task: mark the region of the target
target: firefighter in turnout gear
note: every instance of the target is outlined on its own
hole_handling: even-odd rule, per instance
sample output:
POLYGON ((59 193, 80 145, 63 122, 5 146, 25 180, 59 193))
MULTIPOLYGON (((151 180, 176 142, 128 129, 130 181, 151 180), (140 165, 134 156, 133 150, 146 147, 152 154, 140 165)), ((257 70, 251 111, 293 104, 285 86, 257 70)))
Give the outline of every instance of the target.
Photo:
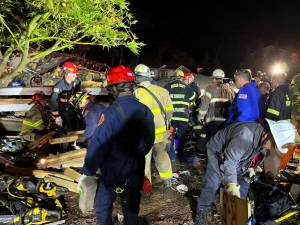
POLYGON ((157 85, 151 84, 152 79, 153 80, 150 69, 147 65, 140 64, 135 67, 134 73, 139 84, 138 88, 135 91, 135 97, 139 99, 140 102, 144 104, 150 109, 154 116, 155 132, 155 143, 152 149, 146 156, 145 174, 151 183, 151 167, 152 151, 155 157, 156 166, 160 176, 160 178, 166 182, 166 184, 170 183, 172 176, 173 176, 170 158, 167 152, 167 144, 169 141, 169 122, 172 116, 173 108, 172 102, 168 91, 165 89, 157 85))
POLYGON ((273 90, 270 94, 267 106, 266 115, 265 117, 272 120, 276 121, 281 120, 288 120, 291 118, 292 108, 292 96, 289 84, 286 84, 286 82, 287 74, 283 73, 279 73, 281 74, 273 74, 271 78, 271 87, 273 90))
POLYGON ((68 131, 79 130, 83 128, 79 126, 82 124, 78 117, 74 107, 70 103, 72 98, 80 88, 81 80, 77 77, 78 69, 76 65, 70 62, 65 62, 63 66, 64 73, 64 78, 57 82, 53 88, 53 92, 51 96, 50 107, 52 114, 55 118, 57 125, 63 127, 64 131, 68 131))
POLYGON ((183 82, 184 76, 184 72, 181 70, 175 70, 176 79, 168 84, 164 87, 169 91, 172 102, 174 109, 173 116, 172 114, 171 124, 175 131, 175 138, 173 138, 171 145, 170 154, 171 160, 175 162, 177 152, 180 161, 186 161, 189 163, 193 163, 195 159, 195 155, 189 153, 185 153, 184 148, 184 142, 187 130, 188 130, 188 124, 190 117, 190 108, 195 100, 196 95, 194 91, 183 82), (176 142, 176 146, 174 146, 174 139, 176 138, 176 142))
POLYGON ((263 125, 256 122, 242 122, 232 124, 216 133, 210 140, 207 145, 208 162, 204 179, 204 185, 198 198, 197 213, 195 221, 195 225, 207 225, 207 215, 210 208, 215 199, 219 186, 223 183, 226 192, 232 195, 243 199, 247 197, 249 187, 249 183, 247 177, 251 176, 248 170, 255 168, 264 160, 272 160, 271 154, 277 150, 282 153, 288 150, 282 148, 285 144, 294 142, 295 138, 295 128, 289 121, 274 121, 268 120, 263 125))
MULTIPOLYGON (((116 66, 110 71, 107 76, 108 87, 115 98, 114 103, 105 110, 100 117, 97 127, 93 135, 88 148, 83 169, 83 174, 78 184, 80 198, 90 198, 92 194, 89 185, 91 178, 96 175, 99 168, 101 172, 100 179, 96 193, 95 200, 89 199, 94 204, 97 220, 97 224, 106 225, 112 225, 112 213, 113 203, 118 195, 120 198, 123 211, 125 225, 137 225, 138 221, 139 205, 141 196, 140 191, 144 182, 145 157, 151 149, 154 143, 155 133, 154 116, 148 107, 138 101, 133 95, 135 84, 135 78, 134 74, 130 68, 123 66, 116 66)), ((85 206, 80 204, 80 208, 85 206)))
POLYGON ((213 79, 212 84, 206 87, 205 91, 201 99, 201 106, 199 111, 198 120, 205 122, 206 137, 208 141, 222 126, 226 120, 231 102, 233 101, 235 93, 233 91, 227 84, 224 84, 223 80, 225 77, 225 73, 221 69, 217 69, 213 71, 212 77, 213 79))
POLYGON ((43 135, 48 127, 50 121, 49 119, 51 115, 48 115, 48 105, 47 101, 44 96, 43 92, 36 92, 32 97, 32 101, 28 104, 34 104, 30 110, 25 113, 25 117, 22 122, 22 125, 20 134, 23 138, 25 140, 30 142, 35 140, 43 135))

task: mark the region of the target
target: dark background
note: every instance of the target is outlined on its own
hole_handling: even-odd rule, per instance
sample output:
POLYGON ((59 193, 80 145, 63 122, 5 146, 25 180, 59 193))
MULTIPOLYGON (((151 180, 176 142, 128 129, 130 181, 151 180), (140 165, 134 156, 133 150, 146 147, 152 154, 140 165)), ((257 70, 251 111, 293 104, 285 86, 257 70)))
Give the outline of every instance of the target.
POLYGON ((267 1, 261 0, 228 1, 218 0, 203 1, 191 0, 179 1, 159 0, 131 0, 130 10, 139 22, 132 28, 142 42, 146 44, 141 51, 139 56, 135 56, 123 47, 115 48, 104 54, 98 51, 90 51, 97 55, 104 61, 110 65, 117 65, 121 63, 132 66, 142 62, 152 67, 158 67, 165 64, 172 69, 182 64, 194 71, 199 67, 205 68, 204 73, 209 74, 213 68, 221 68, 230 73, 238 68, 250 68, 254 71, 259 70, 268 70, 271 64, 276 61, 285 61, 289 66, 291 72, 298 72, 298 51, 300 47, 300 7, 297 0, 290 0, 286 1, 272 0, 267 1))

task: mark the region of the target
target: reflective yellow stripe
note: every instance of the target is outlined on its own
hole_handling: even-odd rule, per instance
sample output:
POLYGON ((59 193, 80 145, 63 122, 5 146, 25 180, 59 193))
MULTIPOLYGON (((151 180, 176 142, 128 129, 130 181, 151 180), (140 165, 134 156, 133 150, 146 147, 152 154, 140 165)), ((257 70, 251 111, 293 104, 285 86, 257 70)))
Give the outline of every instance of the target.
POLYGON ((299 211, 293 211, 295 212, 291 212, 275 220, 276 223, 282 222, 282 221, 287 219, 292 216, 297 214, 299 211))
POLYGON ((219 102, 227 102, 230 100, 226 98, 214 98, 213 99, 212 98, 210 102, 212 103, 219 102))
POLYGON ((180 112, 185 113, 186 112, 186 108, 176 108, 175 107, 174 112, 180 112))
POLYGON ((205 110, 199 110, 199 115, 204 116, 205 116, 207 111, 205 110))
POLYGON ((208 96, 206 97, 211 98, 211 93, 209 92, 205 92, 204 96, 208 96))
POLYGON ((172 170, 170 170, 166 172, 159 172, 159 174, 161 179, 169 179, 173 177, 173 175, 172 170))
POLYGON ((30 122, 32 121, 27 120, 23 120, 22 122, 23 124, 31 127, 36 128, 42 124, 43 124, 43 120, 41 119, 39 120, 34 123, 30 122))
POLYGON ((202 138, 206 138, 206 134, 200 134, 201 139, 202 138))
POLYGON ((208 117, 210 118, 206 118, 206 123, 213 121, 216 121, 221 122, 226 121, 226 119, 222 117, 208 117))
POLYGON ((201 125, 197 125, 192 128, 195 130, 200 130, 204 127, 201 125))
POLYGON ((163 108, 167 111, 172 111, 174 109, 173 106, 174 105, 168 105, 170 106, 166 106, 163 108))
POLYGON ((269 109, 268 107, 267 112, 277 116, 281 115, 280 114, 280 112, 274 109, 270 108, 269 109))
POLYGON ((173 103, 172 101, 173 105, 178 104, 186 105, 189 106, 189 102, 181 101, 173 101, 173 103))
POLYGON ((192 97, 189 98, 189 100, 193 100, 196 96, 196 93, 194 91, 192 97))
POLYGON ((190 120, 186 118, 174 117, 170 120, 179 121, 187 122, 190 120))
POLYGON ((155 134, 158 134, 163 133, 167 130, 165 126, 161 126, 163 127, 155 128, 155 134))

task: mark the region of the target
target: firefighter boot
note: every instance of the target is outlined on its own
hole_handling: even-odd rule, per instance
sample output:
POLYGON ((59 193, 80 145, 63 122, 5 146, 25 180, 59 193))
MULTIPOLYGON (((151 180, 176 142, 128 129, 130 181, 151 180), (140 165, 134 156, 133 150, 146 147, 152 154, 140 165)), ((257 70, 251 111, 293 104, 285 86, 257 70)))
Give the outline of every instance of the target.
POLYGON ((208 211, 206 210, 198 210, 196 216, 194 225, 207 225, 207 219, 208 211))

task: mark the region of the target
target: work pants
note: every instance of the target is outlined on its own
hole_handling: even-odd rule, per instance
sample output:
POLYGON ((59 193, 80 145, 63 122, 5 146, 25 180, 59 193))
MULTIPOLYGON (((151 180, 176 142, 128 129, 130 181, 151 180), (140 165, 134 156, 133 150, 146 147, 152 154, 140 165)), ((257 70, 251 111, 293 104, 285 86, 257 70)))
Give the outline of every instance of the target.
POLYGON ((157 170, 158 170, 161 179, 165 180, 173 178, 172 177, 172 170, 170 158, 167 152, 167 142, 163 141, 164 142, 155 143, 149 153, 146 155, 145 160, 145 175, 150 181, 151 183, 151 166, 152 152, 153 152, 157 170))
POLYGON ((176 159, 176 154, 177 154, 180 161, 184 161, 191 164, 196 157, 196 155, 194 152, 190 151, 184 151, 185 144, 185 140, 188 130, 188 124, 187 122, 177 121, 172 120, 171 123, 172 126, 175 130, 175 137, 172 138, 171 146, 170 147, 169 154, 171 161, 175 161, 176 159))
MULTIPOLYGON (((218 159, 216 154, 217 153, 208 151, 207 153, 208 155, 208 159, 205 177, 204 178, 204 187, 202 188, 200 196, 198 198, 197 210, 206 210, 210 209, 211 206, 215 199, 216 195, 217 192, 221 184, 222 180, 223 173, 221 173, 218 159)), ((238 183, 240 186, 240 194, 241 198, 246 198, 249 188, 249 183, 245 181, 243 177, 239 177, 238 179, 238 183)))
POLYGON ((98 225, 113 225, 112 217, 113 203, 118 195, 120 195, 121 204, 123 212, 124 218, 124 225, 138 225, 138 217, 140 201, 141 194, 140 193, 140 187, 126 187, 124 192, 121 194, 117 194, 114 190, 116 188, 105 186, 101 180, 96 193, 95 202, 94 206, 96 214, 97 222, 98 225))

